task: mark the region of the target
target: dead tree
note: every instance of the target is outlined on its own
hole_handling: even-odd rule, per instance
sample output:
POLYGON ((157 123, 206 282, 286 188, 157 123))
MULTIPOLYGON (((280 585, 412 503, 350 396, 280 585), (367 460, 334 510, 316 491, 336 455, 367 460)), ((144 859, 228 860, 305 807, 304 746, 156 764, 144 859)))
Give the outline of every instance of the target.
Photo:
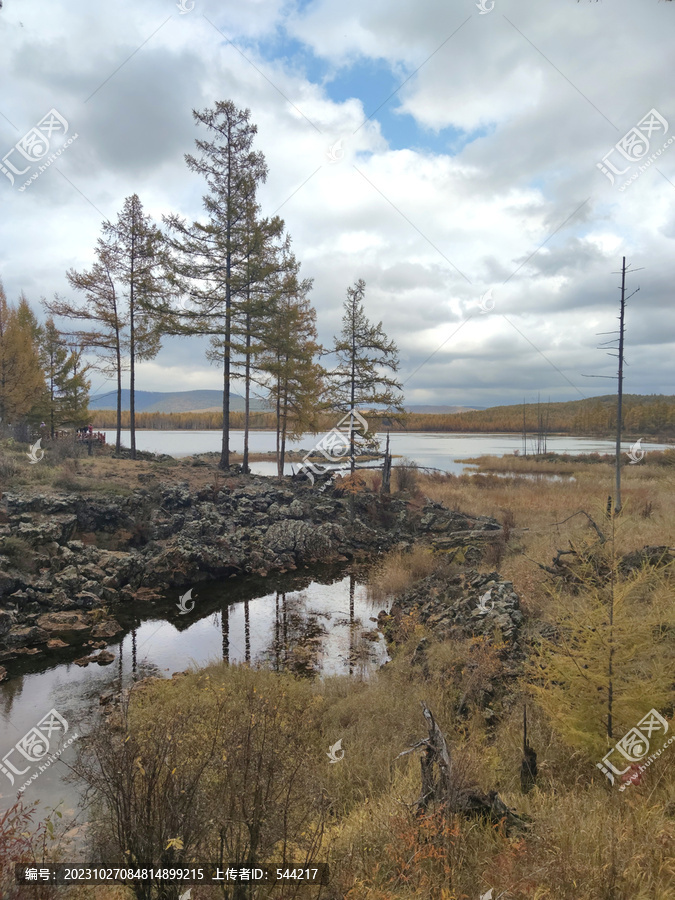
POLYGON ((390 440, 389 431, 387 433, 387 440, 384 460, 383 465, 383 470, 381 488, 381 494, 390 494, 390 484, 392 459, 389 448, 390 444, 390 440))
POLYGON ((527 712, 526 705, 524 705, 523 714, 523 757, 521 763, 520 777, 522 794, 526 794, 535 786, 538 772, 537 765, 537 756, 536 752, 529 744, 527 736, 527 712))
POLYGON ((452 759, 445 737, 426 702, 421 702, 422 710, 428 726, 428 736, 398 756, 403 756, 423 748, 421 759, 421 793, 416 805, 416 815, 423 816, 432 805, 448 813, 485 819, 493 824, 504 823, 507 833, 511 830, 522 830, 529 827, 525 819, 506 806, 495 790, 485 794, 475 787, 459 783, 459 779, 453 777, 452 759))

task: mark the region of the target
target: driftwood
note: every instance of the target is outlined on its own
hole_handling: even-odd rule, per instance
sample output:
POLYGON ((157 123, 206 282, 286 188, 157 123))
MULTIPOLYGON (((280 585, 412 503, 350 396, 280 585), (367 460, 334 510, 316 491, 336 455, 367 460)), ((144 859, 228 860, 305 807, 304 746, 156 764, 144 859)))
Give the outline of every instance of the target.
POLYGON ((529 827, 525 819, 506 806, 496 791, 491 791, 486 794, 474 787, 460 784, 458 779, 454 778, 451 754, 444 735, 427 704, 422 701, 422 711, 427 722, 429 735, 398 756, 403 756, 422 748, 421 765, 421 793, 416 805, 416 813, 421 816, 433 805, 450 813, 459 814, 469 817, 483 818, 494 824, 504 823, 507 833, 511 830, 522 830, 529 827))

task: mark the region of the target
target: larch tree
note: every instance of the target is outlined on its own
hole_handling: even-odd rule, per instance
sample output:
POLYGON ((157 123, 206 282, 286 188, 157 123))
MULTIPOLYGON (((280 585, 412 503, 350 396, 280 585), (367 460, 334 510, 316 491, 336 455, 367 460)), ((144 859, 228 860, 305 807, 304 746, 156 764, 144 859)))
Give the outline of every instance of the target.
POLYGON ((185 323, 182 333, 212 336, 209 358, 222 366, 223 382, 223 425, 220 467, 226 470, 230 468, 230 394, 233 375, 234 337, 237 321, 241 321, 242 305, 247 297, 248 261, 251 250, 252 231, 251 227, 252 207, 257 212, 255 197, 258 185, 266 181, 267 169, 263 154, 251 149, 258 128, 250 122, 250 110, 240 110, 231 101, 217 102, 214 108, 192 112, 196 122, 208 129, 209 140, 196 140, 200 156, 186 155, 186 162, 190 170, 204 176, 209 191, 203 196, 205 220, 190 223, 174 215, 164 218, 169 230, 167 241, 172 252, 172 279, 178 291, 191 298, 190 308, 182 317, 185 323))
POLYGON ((243 371, 244 389, 244 439, 242 471, 248 474, 251 388, 253 384, 265 384, 256 360, 265 347, 265 325, 273 308, 275 285, 287 259, 285 252, 290 248, 290 237, 284 235, 284 222, 277 217, 260 221, 252 216, 250 224, 250 239, 246 254, 245 295, 241 304, 241 320, 236 324, 237 342, 236 348, 243 359, 234 362, 243 371))
POLYGON ((396 379, 387 374, 387 370, 395 374, 399 366, 397 345, 388 339, 382 328, 382 323, 373 326, 366 316, 364 309, 365 282, 360 278, 354 286, 348 288, 344 308, 342 332, 334 340, 334 346, 330 352, 337 357, 337 365, 327 373, 329 404, 337 411, 350 415, 349 428, 350 470, 354 473, 356 445, 367 443, 372 446, 372 440, 362 435, 358 437, 354 422, 354 413, 366 407, 378 407, 378 413, 387 416, 403 416, 401 385, 396 379))
POLYGON ((278 280, 278 291, 269 309, 263 341, 264 349, 259 356, 258 365, 267 375, 268 396, 275 410, 276 424, 276 453, 278 478, 283 477, 287 439, 299 438, 305 431, 318 431, 319 399, 323 389, 323 368, 314 360, 321 349, 316 341, 316 313, 308 298, 312 284, 311 280, 299 281, 298 276, 299 265, 291 254, 284 263, 284 272, 278 280))
POLYGON ((43 300, 43 304, 50 314, 86 324, 90 327, 72 329, 66 333, 88 352, 92 352, 96 361, 93 366, 107 376, 115 378, 117 395, 116 408, 116 454, 121 452, 121 435, 122 375, 125 366, 127 315, 120 292, 115 281, 114 262, 110 248, 105 240, 99 239, 96 248, 96 260, 91 268, 80 272, 70 269, 66 274, 67 280, 73 289, 83 295, 83 303, 79 304, 57 297, 52 301, 43 300))
POLYGON ((0 282, 0 424, 15 424, 22 419, 29 418, 43 399, 46 388, 34 332, 34 317, 29 316, 20 303, 18 308, 11 307, 7 302, 4 290, 0 282))
POLYGON ((103 231, 108 240, 113 274, 118 285, 118 291, 125 300, 128 322, 128 352, 130 379, 130 450, 132 459, 136 459, 135 402, 135 380, 136 362, 154 358, 160 349, 160 335, 154 310, 165 291, 164 274, 163 235, 144 212, 140 199, 136 193, 126 199, 116 224, 104 223, 103 231))
POLYGON ((64 425, 78 426, 86 424, 88 409, 88 393, 89 383, 86 378, 86 368, 81 363, 82 352, 72 349, 65 338, 58 330, 50 316, 42 330, 42 339, 40 349, 40 357, 45 376, 47 389, 44 407, 44 416, 47 420, 52 438, 58 428, 64 425))
MULTIPOLYGON (((672 672, 675 655, 670 638, 675 628, 675 608, 672 601, 671 575, 667 568, 645 564, 627 571, 615 557, 613 538, 600 548, 573 548, 583 560, 588 553, 588 560, 575 564, 574 573, 579 582, 551 589, 547 616, 554 638, 544 638, 529 666, 531 689, 559 735, 571 747, 584 751, 605 772, 600 760, 632 726, 636 726, 651 707, 657 710, 672 710, 672 672)), ((613 766, 623 758, 617 752, 609 762, 613 766)), ((614 774, 619 775, 623 772, 614 768, 614 774)))

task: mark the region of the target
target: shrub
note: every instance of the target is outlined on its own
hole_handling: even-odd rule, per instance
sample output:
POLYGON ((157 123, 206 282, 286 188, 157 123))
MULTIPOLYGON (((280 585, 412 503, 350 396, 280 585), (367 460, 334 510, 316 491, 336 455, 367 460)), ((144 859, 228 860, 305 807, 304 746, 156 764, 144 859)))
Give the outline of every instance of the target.
POLYGON ((36 555, 32 546, 24 539, 12 535, 8 535, 0 539, 0 553, 8 558, 11 564, 21 571, 28 572, 35 572, 35 559, 36 555))
POLYGON ((0 452, 0 482, 5 483, 9 483, 16 477, 19 472, 19 468, 15 459, 0 452))
POLYGON ((413 492, 417 489, 419 469, 416 463, 404 457, 399 464, 394 467, 396 478, 397 490, 400 492, 413 492))
POLYGON ((439 566, 440 561, 430 549, 418 545, 408 552, 395 551, 387 556, 383 562, 371 573, 368 585, 368 593, 372 600, 383 601, 402 593, 416 581, 432 573, 439 566))

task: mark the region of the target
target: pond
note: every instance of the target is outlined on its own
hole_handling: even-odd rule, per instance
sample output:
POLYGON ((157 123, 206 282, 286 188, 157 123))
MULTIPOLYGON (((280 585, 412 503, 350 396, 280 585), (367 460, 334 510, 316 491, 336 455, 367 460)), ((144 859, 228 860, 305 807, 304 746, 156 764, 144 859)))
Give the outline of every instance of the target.
MULTIPOLYGON (((48 662, 28 658, 9 670, 12 678, 0 687, 0 760, 5 757, 24 775, 14 774, 15 785, 0 771, 0 810, 13 805, 17 791, 45 761, 75 734, 90 730, 101 703, 143 676, 171 677, 174 672, 222 661, 267 666, 275 670, 365 678, 388 658, 385 643, 373 620, 382 606, 369 601, 362 574, 333 567, 265 578, 241 578, 197 586, 181 604, 191 612, 181 613, 180 599, 186 593, 175 589, 171 596, 149 605, 138 618, 132 618, 124 607, 112 611, 125 630, 122 638, 109 641, 107 649, 116 656, 113 663, 103 668, 94 663, 82 669, 73 660, 87 654, 82 648, 65 651, 66 657, 48 662), (51 746, 35 764, 12 748, 53 708, 69 725, 65 735, 61 724, 47 738, 51 746)), ((73 814, 79 798, 77 786, 64 780, 76 752, 76 740, 25 789, 23 799, 27 802, 40 799, 40 810, 63 803, 61 810, 73 814)))

